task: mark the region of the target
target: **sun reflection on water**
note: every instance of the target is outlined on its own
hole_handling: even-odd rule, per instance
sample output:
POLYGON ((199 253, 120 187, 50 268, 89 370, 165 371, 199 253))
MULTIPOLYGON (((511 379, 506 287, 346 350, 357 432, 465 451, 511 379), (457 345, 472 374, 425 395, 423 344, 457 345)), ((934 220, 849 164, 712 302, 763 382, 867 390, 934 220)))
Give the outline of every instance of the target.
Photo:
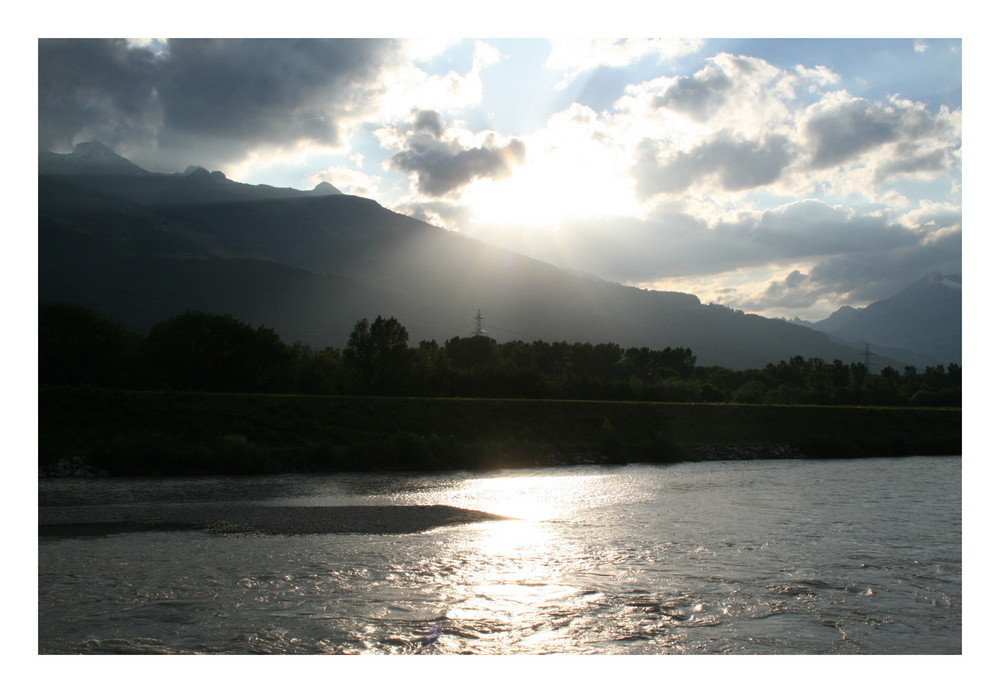
POLYGON ((524 646, 533 643, 546 648, 565 637, 564 627, 554 624, 547 615, 567 608, 579 595, 580 589, 573 583, 573 556, 579 551, 558 528, 564 523, 539 520, 518 519, 477 525, 467 536, 460 550, 469 557, 458 586, 452 594, 445 618, 477 633, 476 637, 502 652, 520 642, 524 646))
POLYGON ((537 476, 503 476, 468 480, 449 495, 447 502, 464 507, 481 510, 517 519, 539 521, 572 520, 581 508, 595 505, 603 493, 599 483, 601 476, 536 477, 537 476))
MULTIPOLYGON (((577 600, 592 598, 592 590, 583 595, 577 575, 582 565, 587 563, 585 550, 567 529, 577 522, 577 513, 588 503, 594 503, 599 477, 571 476, 553 479, 528 476, 505 476, 467 481, 448 502, 500 514, 514 519, 476 524, 464 532, 458 551, 467 558, 460 577, 453 582, 446 619, 464 631, 474 633, 478 643, 492 651, 526 650, 553 651, 570 636, 570 627, 577 600)), ((452 643, 448 638, 443 645, 446 649, 452 643)))

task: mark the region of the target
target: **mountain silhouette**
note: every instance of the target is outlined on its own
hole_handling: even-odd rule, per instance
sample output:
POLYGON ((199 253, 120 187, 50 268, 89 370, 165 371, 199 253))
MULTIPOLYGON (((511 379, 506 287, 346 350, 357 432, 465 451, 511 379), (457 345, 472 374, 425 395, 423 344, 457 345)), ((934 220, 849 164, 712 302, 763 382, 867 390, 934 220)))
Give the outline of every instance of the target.
POLYGON ((868 344, 871 349, 892 358, 919 365, 962 363, 962 297, 960 276, 932 273, 899 293, 873 303, 862 309, 843 307, 827 318, 809 325, 840 341, 857 346, 868 344))
POLYGON ((628 287, 550 265, 390 211, 373 200, 341 193, 328 183, 309 191, 239 183, 196 166, 175 175, 147 172, 98 143, 79 145, 72 154, 39 154, 39 292, 41 300, 72 300, 140 331, 188 309, 230 314, 242 320, 274 328, 287 342, 300 341, 318 347, 343 347, 357 319, 392 315, 408 328, 412 342, 469 335, 478 309, 485 316, 487 333, 496 340, 612 342, 625 346, 690 347, 701 365, 753 368, 799 356, 856 362, 859 351, 808 327, 701 303, 695 295, 628 287))

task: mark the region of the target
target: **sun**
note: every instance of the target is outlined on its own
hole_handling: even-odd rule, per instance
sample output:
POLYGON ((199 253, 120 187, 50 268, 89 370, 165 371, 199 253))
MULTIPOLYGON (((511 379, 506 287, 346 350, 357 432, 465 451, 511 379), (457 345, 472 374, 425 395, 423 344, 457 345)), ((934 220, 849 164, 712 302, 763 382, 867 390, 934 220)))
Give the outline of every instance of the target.
POLYGON ((560 146, 547 146, 529 142, 524 163, 514 167, 508 177, 500 179, 477 179, 462 192, 461 204, 471 210, 473 222, 481 224, 502 224, 552 227, 565 220, 634 214, 639 207, 630 178, 617 151, 595 142, 560 146))

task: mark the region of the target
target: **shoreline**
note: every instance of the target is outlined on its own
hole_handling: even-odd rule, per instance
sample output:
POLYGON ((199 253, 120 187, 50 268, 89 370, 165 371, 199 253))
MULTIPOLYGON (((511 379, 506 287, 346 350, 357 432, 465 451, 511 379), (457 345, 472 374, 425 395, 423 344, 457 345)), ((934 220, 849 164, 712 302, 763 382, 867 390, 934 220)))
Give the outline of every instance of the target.
POLYGON ((325 534, 402 534, 417 533, 445 526, 514 519, 495 514, 445 505, 369 506, 269 506, 234 503, 175 503, 147 505, 66 506, 39 506, 38 523, 40 537, 61 537, 143 531, 199 530, 222 534, 246 533, 280 535, 325 534))

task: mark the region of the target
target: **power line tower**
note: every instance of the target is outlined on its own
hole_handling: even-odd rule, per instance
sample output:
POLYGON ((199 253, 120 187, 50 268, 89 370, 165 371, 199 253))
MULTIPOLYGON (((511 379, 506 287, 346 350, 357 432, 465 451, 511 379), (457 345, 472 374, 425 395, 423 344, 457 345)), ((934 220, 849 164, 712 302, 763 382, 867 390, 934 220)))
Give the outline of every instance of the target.
POLYGON ((484 319, 480 310, 477 310, 477 314, 475 318, 475 329, 473 335, 476 337, 485 336, 486 332, 483 326, 484 324, 484 319))
POLYGON ((870 345, 866 342, 866 349, 862 354, 865 358, 864 364, 867 372, 871 372, 872 357, 877 355, 870 351, 870 345))

